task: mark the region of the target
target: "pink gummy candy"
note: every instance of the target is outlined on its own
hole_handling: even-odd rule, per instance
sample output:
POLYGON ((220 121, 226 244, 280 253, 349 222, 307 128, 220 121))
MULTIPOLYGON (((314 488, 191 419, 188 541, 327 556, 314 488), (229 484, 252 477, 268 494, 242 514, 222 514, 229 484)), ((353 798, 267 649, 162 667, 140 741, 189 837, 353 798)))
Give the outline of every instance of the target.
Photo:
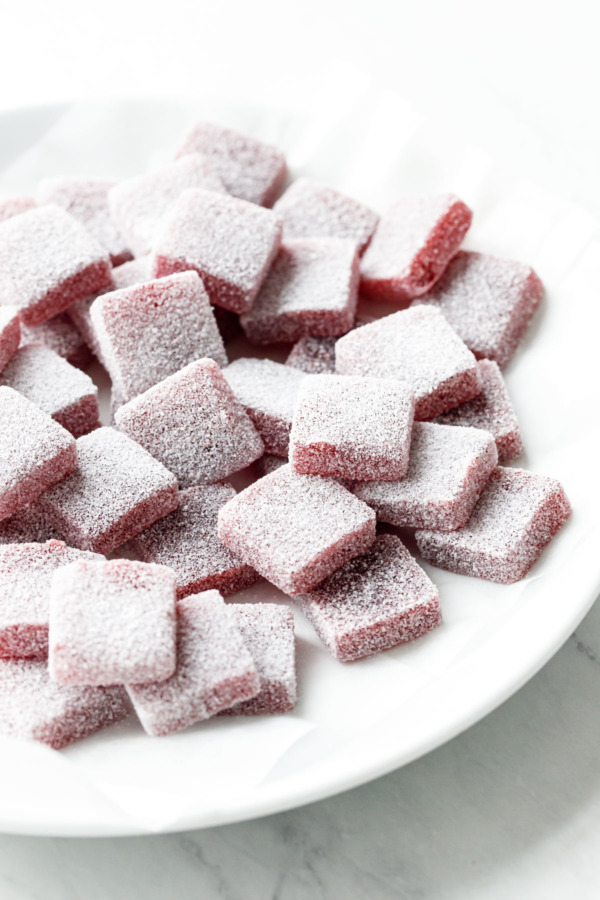
POLYGON ((196 272, 186 272, 100 295, 91 306, 91 319, 103 362, 110 375, 115 389, 123 400, 129 400, 198 359, 210 358, 222 366, 227 365, 227 358, 207 294, 196 272))
POLYGON ((104 553, 108 553, 177 507, 178 499, 177 480, 164 466, 128 437, 112 428, 102 427, 77 440, 77 469, 63 481, 44 493, 40 501, 46 514, 68 543, 80 548, 104 553))
POLYGON ((242 315, 240 320, 245 333, 252 342, 259 345, 281 342, 292 342, 306 335, 327 336, 344 334, 352 328, 356 309, 358 285, 358 259, 353 242, 334 238, 308 238, 297 240, 291 240, 282 245, 251 309, 242 315))
POLYGON ((211 359, 202 359, 190 364, 119 408, 114 415, 118 427, 174 473, 181 487, 218 481, 248 466, 263 454, 263 443, 251 420, 235 397, 217 364, 211 359))
POLYGON ((259 480, 232 499, 220 510, 218 530, 220 540, 279 589, 291 595, 307 592, 351 558, 365 551, 375 539, 375 513, 335 481, 316 476, 299 475, 286 465, 259 480))
POLYGON ((256 359, 245 358, 237 360, 226 368, 223 373, 235 395, 252 419, 262 438, 266 452, 286 457, 288 453, 289 437, 300 385, 305 376, 299 371, 267 359, 256 359))
POLYGON ((50 679, 46 662, 29 660, 0 660, 0 733, 16 738, 40 741, 57 750, 73 742, 125 718, 131 709, 125 690, 119 686, 107 688, 99 687, 67 687, 57 684, 50 679))
POLYGON ((123 180, 113 187, 109 195, 109 203, 112 216, 137 257, 151 253, 161 220, 176 199, 187 189, 199 188, 224 193, 225 189, 214 166, 206 157, 193 153, 153 171, 123 180))
POLYGON ((14 306, 0 306, 0 373, 18 349, 21 337, 21 330, 18 307, 14 306))
POLYGON ((234 196, 256 204, 271 206, 283 188, 287 175, 287 169, 284 156, 277 148, 248 136, 212 123, 198 122, 190 130, 178 151, 177 156, 197 152, 205 155, 215 167, 228 192, 234 196))
POLYGON ((49 518, 38 502, 35 501, 29 505, 18 510, 15 514, 0 522, 0 545, 18 543, 43 543, 50 540, 62 540, 62 535, 52 524, 49 518))
POLYGON ((301 473, 346 478, 363 481, 402 479, 408 470, 411 437, 414 415, 414 400, 410 387, 394 379, 386 379, 331 375, 308 375, 301 384, 290 437, 289 454, 290 463, 294 470, 301 473))
POLYGON ((465 525, 492 472, 497 464, 497 449, 492 435, 488 432, 473 428, 458 428, 428 423, 415 423, 408 472, 402 480, 392 482, 376 481, 355 486, 354 493, 376 511, 378 519, 399 526, 453 530, 465 525))
POLYGON ((416 531, 416 541, 422 556, 432 564, 456 573, 474 576, 501 583, 512 583, 524 577, 548 543, 566 521, 571 513, 569 502, 560 483, 554 479, 522 470, 499 467, 493 472, 487 487, 480 498, 467 525, 455 532, 442 532, 431 530, 416 531))
POLYGON ((471 426, 489 431, 493 434, 497 445, 499 462, 503 464, 511 461, 523 454, 523 447, 519 424, 505 385, 499 366, 496 362, 484 359, 478 363, 482 384, 482 391, 478 396, 436 418, 437 423, 460 426, 471 426))
POLYGON ((98 389, 89 376, 71 365, 52 350, 42 344, 31 344, 18 350, 0 376, 0 383, 12 388, 22 394, 61 425, 75 437, 88 433, 100 423, 97 397, 98 389))
POLYGON ((63 358, 71 365, 80 368, 85 368, 92 360, 90 349, 79 330, 75 325, 67 311, 56 316, 36 326, 21 326, 21 347, 36 343, 43 344, 63 358))
POLYGON ((45 543, 23 543, 7 544, 0 547, 0 595, 2 599, 0 606, 0 658, 30 658, 45 659, 48 653, 49 602, 52 577, 56 570, 77 560, 98 560, 102 558, 95 554, 70 548, 62 541, 52 540, 45 543))
POLYGON ((275 204, 273 209, 283 218, 284 236, 285 240, 300 238, 321 237, 331 237, 351 240, 357 248, 360 254, 364 251, 378 223, 379 216, 367 207, 353 199, 320 182, 307 177, 302 177, 295 180, 275 204))
POLYGON ((450 324, 476 357, 495 360, 502 368, 509 362, 521 341, 532 318, 541 302, 544 292, 542 283, 531 267, 516 261, 496 258, 485 254, 461 251, 452 260, 433 290, 423 298, 423 303, 434 304, 444 315, 450 324))
POLYGON ((76 443, 72 435, 23 395, 9 387, 0 386, 0 419, 3 423, 0 438, 0 520, 6 519, 22 507, 26 506, 70 473, 77 464, 77 454, 76 443))
POLYGON ((335 374, 335 347, 338 337, 302 337, 294 345, 286 360, 287 365, 309 374, 335 374))
POLYGON ((336 367, 339 374, 381 377, 394 377, 407 382, 413 389, 415 396, 415 419, 420 420, 430 419, 479 394, 481 390, 481 379, 476 359, 452 329, 438 310, 428 307, 416 307, 399 312, 356 329, 338 340, 336 347, 336 367))
POLYGON ((79 560, 59 569, 53 574, 50 593, 49 670, 53 680, 65 685, 109 685, 130 682, 162 682, 173 674, 176 664, 175 574, 167 567, 120 559, 111 561, 79 560))
POLYGON ((0 287, 0 303, 18 305, 22 321, 27 325, 38 324, 61 312, 78 299, 111 285, 111 268, 108 256, 103 249, 78 221, 63 209, 49 204, 18 215, 0 224, 0 287))
POLYGON ((464 203, 451 194, 408 196, 392 205, 382 218, 362 259, 361 270, 361 291, 370 298, 405 305, 410 299, 420 296, 430 289, 442 274, 459 247, 471 223, 472 213, 464 203))
POLYGON ((281 240, 281 222, 273 212, 234 197, 203 190, 190 190, 184 192, 172 206, 163 220, 155 246, 153 275, 159 277, 191 269, 199 272, 212 303, 240 314, 250 309, 279 248, 281 240))
POLYGON ((219 593, 214 590, 185 597, 177 602, 177 667, 175 673, 165 682, 153 684, 128 684, 127 690, 139 719, 148 734, 158 736, 166 735, 200 722, 237 703, 254 697, 260 692, 260 681, 251 656, 244 644, 240 632, 219 593))
POLYGON ((95 179, 80 177, 56 177, 43 179, 38 186, 36 199, 41 204, 54 204, 63 208, 82 224, 110 256, 111 264, 116 267, 132 258, 132 253, 109 212, 108 199, 109 190, 114 186, 115 182, 109 179, 95 179))
POLYGON ((348 562, 313 591, 299 598, 301 608, 321 639, 335 657, 345 663, 384 651, 404 642, 415 640, 441 624, 442 619, 437 588, 413 558, 398 537, 390 534, 380 535, 367 553, 348 562))
POLYGON ((0 201, 0 222, 21 214, 35 208, 36 203, 32 196, 18 195, 0 201))
POLYGON ((220 508, 237 494, 229 484, 215 484, 196 487, 179 492, 179 507, 133 539, 131 545, 136 555, 145 561, 171 567, 176 575, 178 600, 190 594, 213 589, 217 590, 224 596, 237 592, 256 582, 259 576, 251 567, 244 564, 239 558, 220 542, 217 532, 217 518, 220 508))

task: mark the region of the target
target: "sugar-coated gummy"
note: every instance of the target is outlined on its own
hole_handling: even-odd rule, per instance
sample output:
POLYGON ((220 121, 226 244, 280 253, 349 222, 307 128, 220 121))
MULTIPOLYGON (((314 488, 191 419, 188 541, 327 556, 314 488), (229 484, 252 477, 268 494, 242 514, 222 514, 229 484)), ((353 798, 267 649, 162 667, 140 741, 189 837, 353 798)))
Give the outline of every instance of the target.
POLYGON ((351 560, 327 579, 316 589, 298 598, 302 610, 334 657, 344 662, 354 661, 389 649, 399 644, 416 639, 441 624, 442 618, 437 588, 395 535, 387 534, 378 537, 372 546, 365 554, 351 560))
POLYGON ((413 389, 415 396, 415 419, 420 420, 430 419, 479 394, 481 390, 481 378, 475 357, 453 330, 439 311, 433 308, 421 306, 401 311, 356 329, 339 339, 336 345, 336 369, 339 374, 381 377, 394 377, 407 382, 413 389))
POLYGON ((269 454, 265 454, 257 461, 257 467, 260 478, 270 474, 288 462, 286 458, 269 454))
POLYGON ((40 501, 46 515, 68 543, 80 548, 107 554, 177 507, 178 499, 177 481, 175 476, 134 441, 112 428, 102 427, 77 440, 77 468, 68 477, 45 493, 40 501))
POLYGON ((414 416, 414 397, 409 386, 395 379, 389 379, 332 375, 308 375, 301 384, 290 436, 289 458, 292 468, 299 473, 346 478, 359 481, 394 480, 403 478, 409 467, 409 452, 414 416))
POLYGON ((7 306, 0 306, 0 373, 18 349, 21 337, 21 330, 18 307, 9 305, 7 306))
POLYGON ((240 322, 248 338, 255 344, 262 345, 280 342, 293 342, 304 336, 338 336, 352 329, 356 309, 359 274, 356 247, 351 241, 334 238, 305 238, 286 241, 281 247, 250 310, 241 316, 240 322))
POLYGON ((279 589, 290 595, 308 592, 345 562, 368 549, 375 537, 375 513, 334 480, 298 474, 287 464, 259 480, 233 498, 220 510, 218 531, 221 541, 279 589))
POLYGON ((71 548, 61 541, 50 540, 44 543, 17 543, 0 545, 0 658, 47 658, 50 598, 50 591, 53 574, 60 568, 77 560, 99 560, 103 558, 95 554, 71 548))
POLYGON ((184 272, 101 295, 93 303, 90 311, 92 324, 104 364, 110 375, 114 386, 123 400, 129 400, 198 359, 211 358, 221 366, 227 365, 227 358, 207 294, 197 272, 184 272))
POLYGON ((295 343, 286 360, 287 365, 309 374, 334 374, 336 370, 335 365, 335 347, 338 337, 310 337, 301 338, 295 343))
POLYGON ((446 532, 431 530, 416 531, 416 541, 422 556, 434 565, 461 574, 474 576, 501 583, 513 583, 524 577, 540 555, 544 548, 567 520, 571 511, 569 502, 560 483, 552 478, 518 469, 498 467, 493 473, 467 524, 458 531, 446 532))
POLYGON ((174 674, 166 681, 154 684, 128 684, 127 690, 141 723, 148 734, 158 736, 170 734, 211 717, 236 703, 256 697, 260 690, 260 681, 256 668, 233 618, 218 591, 208 591, 183 598, 177 602, 177 666, 174 674))
POLYGON ((10 517, 0 522, 0 545, 18 543, 44 543, 50 540, 62 540, 62 534, 54 526, 38 501, 35 501, 29 505, 21 508, 10 517))
POLYGON ((264 448, 259 434, 223 376, 219 367, 212 359, 202 359, 190 364, 119 408, 115 413, 115 421, 119 429, 147 450, 155 459, 159 460, 176 476, 181 487, 216 482, 249 465, 261 456, 264 448))
POLYGON ((171 567, 176 575, 178 599, 193 593, 214 589, 226 596, 246 588, 259 578, 258 574, 220 542, 217 532, 217 518, 219 509, 237 493, 229 484, 215 484, 195 487, 179 492, 179 507, 131 540, 130 545, 138 557, 145 561, 171 567))
POLYGON ((107 685, 129 682, 150 682, 167 680, 175 670, 176 656, 175 573, 166 567, 123 559, 113 560, 78 560, 56 570, 52 577, 50 590, 49 673, 54 680, 65 685, 107 685))
POLYGON ((218 328, 224 343, 226 344, 244 333, 243 332, 238 314, 230 311, 218 306, 214 306, 213 309, 218 328))
POLYGON ((41 343, 65 359, 70 364, 78 368, 84 368, 92 361, 92 355, 88 344, 67 311, 57 315, 38 325, 32 326, 21 325, 21 347, 36 343, 41 343))
POLYGON ((202 190, 187 190, 177 199, 163 219, 154 248, 153 275, 159 277, 191 269, 196 270, 201 277, 212 303, 234 312, 243 313, 250 309, 280 246, 282 225, 278 217, 271 211, 228 195, 202 190))
POLYGON ((36 203, 33 197, 25 195, 17 195, 0 200, 0 223, 17 215, 19 215, 36 207, 36 203))
POLYGON ((497 464, 498 459, 495 441, 489 432, 473 428, 460 429, 431 423, 415 423, 410 451, 410 460, 406 476, 398 481, 374 481, 354 486, 354 494, 374 509, 379 520, 398 526, 452 530, 460 528, 466 524, 477 501, 497 464))
POLYGON ((256 204, 271 206, 283 188, 287 175, 287 169, 284 156, 276 147, 230 129, 225 128, 213 123, 197 122, 187 134, 177 152, 177 156, 197 152, 206 156, 215 167, 228 192, 234 196, 256 204))

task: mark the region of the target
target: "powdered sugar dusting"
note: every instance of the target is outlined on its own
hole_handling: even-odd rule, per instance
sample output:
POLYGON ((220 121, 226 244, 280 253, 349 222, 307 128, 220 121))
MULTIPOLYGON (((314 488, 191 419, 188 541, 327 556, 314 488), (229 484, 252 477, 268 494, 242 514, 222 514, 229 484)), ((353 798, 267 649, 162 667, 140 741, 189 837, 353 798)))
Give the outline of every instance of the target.
POLYGON ((63 535, 53 526, 48 516, 37 501, 20 509, 12 516, 0 522, 0 544, 25 543, 43 543, 49 540, 62 540, 63 535))
POLYGON ((310 337, 301 337, 295 344, 286 360, 287 365, 309 374, 335 374, 335 348, 337 337, 310 337))
POLYGON ((5 306, 0 306, 0 372, 3 370, 18 348, 21 336, 21 330, 18 307, 9 305, 5 306))
MULTIPOLYGON (((67 311, 58 315, 38 325, 32 326, 21 325, 21 347, 36 343, 41 343, 65 359, 68 363, 79 368, 84 368, 91 360, 90 350, 80 331, 74 324, 67 311)), ((81 299, 80 304, 86 301, 81 299)))
POLYGON ((36 204, 35 200, 31 197, 26 195, 18 195, 0 200, 0 222, 21 214, 35 208, 36 204))

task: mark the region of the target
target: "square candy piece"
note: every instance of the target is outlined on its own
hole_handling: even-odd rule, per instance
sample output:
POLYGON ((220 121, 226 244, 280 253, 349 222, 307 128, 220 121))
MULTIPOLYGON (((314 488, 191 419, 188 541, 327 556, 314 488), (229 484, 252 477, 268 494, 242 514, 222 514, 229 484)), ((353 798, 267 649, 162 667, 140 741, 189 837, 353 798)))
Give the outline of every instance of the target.
POLYGON ((117 228, 109 211, 108 200, 108 192, 116 183, 109 179, 96 179, 80 177, 57 177, 43 179, 37 187, 36 200, 41 204, 54 204, 63 208, 82 224, 104 249, 109 254, 112 266, 118 266, 132 258, 132 254, 124 238, 117 228))
POLYGON ((210 358, 222 366, 227 365, 227 358, 207 294, 197 272, 186 272, 100 295, 91 306, 91 320, 104 364, 110 375, 115 389, 123 400, 129 400, 198 359, 210 358))
POLYGON ((50 540, 62 540, 62 535, 53 525, 37 500, 31 504, 18 510, 14 515, 0 522, 0 545, 19 543, 43 543, 50 540))
POLYGON ((299 598, 302 610, 334 657, 343 662, 354 661, 389 649, 399 644, 416 639, 441 624, 442 619, 437 588, 406 549, 398 537, 388 534, 380 536, 365 554, 350 561, 327 579, 315 590, 299 598))
POLYGON ((418 195, 406 197, 391 206, 381 219, 373 237, 363 257, 361 267, 361 291, 370 298, 405 305, 411 299, 426 293, 439 278, 458 249, 471 223, 473 213, 464 203, 451 194, 436 195, 418 195))
POLYGON ((375 513, 335 481, 316 476, 299 475, 286 465, 251 485, 231 500, 220 510, 218 531, 221 541, 285 594, 293 595, 309 591, 351 558, 365 551, 375 539, 375 513))
POLYGON ((476 357, 495 360, 502 368, 510 361, 521 341, 532 318, 543 298, 544 290, 542 283, 532 268, 525 264, 479 253, 460 251, 451 261, 434 289, 423 298, 423 303, 434 304, 444 315, 450 324, 476 357))
POLYGON ((376 511, 378 519, 397 526, 454 530, 466 524, 479 497, 497 463, 497 449, 492 435, 488 432, 472 428, 456 428, 428 423, 415 423, 407 475, 402 480, 391 482, 376 481, 355 486, 354 493, 376 511))
POLYGON ((77 466, 77 452, 75 440, 65 429, 20 393, 6 386, 0 386, 0 418, 2 425, 0 440, 0 520, 7 518, 36 499, 39 495, 68 475, 77 466))
POLYGON ((276 203, 273 210, 283 218, 284 240, 315 237, 331 237, 351 240, 360 254, 364 251, 378 223, 379 216, 367 207, 355 200, 318 181, 305 177, 295 180, 276 203))
POLYGON ((176 662, 175 573, 166 567, 121 559, 109 561, 77 561, 56 571, 53 575, 50 594, 49 671, 54 680, 65 685, 112 685, 131 681, 146 682, 163 681, 174 673, 176 662))
POLYGON ((156 170, 123 180, 113 187, 109 195, 109 204, 112 216, 137 257, 151 253, 161 220, 172 204, 185 189, 197 188, 224 193, 225 189, 214 167, 207 158, 195 153, 183 157, 156 170))
POLYGON ((6 365, 18 349, 21 337, 21 329, 20 325, 19 312, 17 306, 0 306, 0 372, 4 369, 6 365))
POLYGON ((136 443, 112 428, 102 427, 77 440, 77 468, 70 476, 43 495, 42 508, 52 523, 69 543, 79 548, 104 553, 108 553, 177 507, 178 499, 177 482, 175 476, 136 443))
POLYGON ((125 690, 119 686, 107 688, 99 687, 67 687, 57 684, 50 679, 46 661, 18 660, 0 660, 0 734, 15 738, 39 741, 56 750, 125 718, 131 709, 125 690))
POLYGON ((475 358, 437 310, 429 307, 419 307, 399 312, 358 328, 338 340, 336 347, 336 367, 339 374, 397 378, 408 383, 415 394, 415 419, 420 420, 430 419, 479 394, 481 390, 481 378, 475 358))
POLYGON ((0 200, 0 222, 21 214, 35 208, 36 203, 32 196, 21 195, 15 196, 0 200))
POLYGON ((163 220, 155 246, 153 274, 158 277, 192 269, 198 271, 213 304, 240 314, 250 309, 279 248, 281 240, 281 222, 273 212, 227 195, 203 190, 190 190, 184 192, 173 205, 163 220))
POLYGON ((255 698, 237 704, 226 711, 224 715, 250 715, 284 713, 295 707, 297 695, 295 656, 294 618, 292 611, 282 606, 270 603, 242 604, 229 604, 227 608, 240 631, 246 647, 253 659, 260 681, 260 692, 255 698))
POLYGON ((332 238, 308 238, 288 241, 281 248, 250 311, 241 316, 240 320, 245 333, 253 343, 261 345, 279 342, 292 342, 306 335, 335 336, 343 334, 352 328, 356 309, 358 285, 358 259, 353 242, 332 238))
POLYGON ((486 430, 492 433, 497 445, 499 462, 503 464, 511 461, 523 454, 523 447, 519 424, 505 385, 499 366, 496 362, 484 359, 478 363, 482 384, 482 391, 477 397, 460 405, 438 417, 435 421, 441 424, 461 426, 470 426, 486 430))
POLYGON ((474 576, 501 583, 513 583, 523 578, 538 558, 544 548, 567 520, 571 511, 569 502, 560 483, 552 478, 518 469, 498 467, 493 473, 487 486, 480 498, 467 525, 455 532, 443 532, 432 530, 416 531, 416 541, 422 556, 432 564, 456 573, 474 576))
POLYGON ((286 360, 287 365, 309 374, 335 374, 335 347, 338 337, 303 337, 296 342, 286 360))
POLYGON ((51 540, 46 543, 23 543, 7 544, 0 547, 0 658, 30 658, 45 659, 48 654, 48 641, 50 590, 53 574, 60 568, 78 560, 101 560, 99 555, 70 548, 62 541, 51 540))
POLYGON ((145 561, 171 567, 176 574, 178 599, 193 593, 214 589, 225 596, 244 589, 258 580, 259 575, 220 542, 217 532, 217 519, 220 508, 236 494, 235 490, 228 484, 215 484, 196 487, 180 492, 178 508, 133 539, 131 546, 135 553, 145 561))
POLYGON ((300 388, 290 439, 290 465, 299 473, 347 478, 360 481, 395 480, 405 477, 409 464, 409 453, 414 415, 414 398, 409 386, 394 379, 365 378, 353 376, 313 375, 305 378, 300 388))
POLYGON ((249 465, 261 456, 264 450, 262 441, 250 418, 237 400, 218 366, 213 360, 203 359, 190 364, 116 410, 115 419, 118 428, 147 450, 153 457, 163 463, 176 477, 181 487, 216 482, 249 465))
POLYGON ((167 681, 155 684, 129 684, 127 689, 135 710, 147 734, 158 736, 166 735, 200 722, 237 703, 257 696, 260 690, 260 680, 251 656, 245 646, 239 631, 221 596, 214 590, 187 597, 177 602, 177 669, 167 681))
POLYGON ((215 167, 224 184, 227 191, 234 196, 253 203, 265 206, 271 206, 283 188, 287 175, 287 168, 283 154, 275 147, 248 136, 212 123, 197 122, 188 133, 177 153, 177 157, 194 152, 204 154, 215 167))
POLYGON ((22 394, 61 425, 75 437, 89 432, 99 424, 99 413, 97 397, 98 389, 89 376, 71 365, 64 359, 43 344, 32 344, 19 349, 0 376, 0 383, 12 388, 22 394))
POLYGON ((38 324, 65 310, 70 304, 83 297, 111 285, 111 269, 109 257, 104 250, 76 219, 59 207, 50 205, 37 208, 14 217, 0 224, 0 275, 1 302, 18 306, 22 321, 27 325, 38 324))
POLYGON ((284 457, 288 455, 289 437, 301 382, 304 380, 305 375, 299 371, 267 359, 244 358, 236 360, 222 372, 237 398, 250 416, 262 438, 266 452, 284 457))
POLYGON ((78 328, 74 324, 68 312, 64 312, 36 326, 21 326, 21 337, 20 346, 23 347, 32 344, 43 344, 67 361, 70 365, 80 368, 84 368, 92 361, 92 355, 89 347, 78 328))

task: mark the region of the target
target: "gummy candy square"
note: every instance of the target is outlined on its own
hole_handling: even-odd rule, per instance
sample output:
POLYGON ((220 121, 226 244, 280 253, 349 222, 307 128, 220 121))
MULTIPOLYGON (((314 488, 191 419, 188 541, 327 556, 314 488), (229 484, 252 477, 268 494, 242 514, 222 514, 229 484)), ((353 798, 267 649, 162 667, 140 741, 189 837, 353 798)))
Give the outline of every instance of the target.
POLYGON ((50 540, 62 540, 62 534, 52 524, 46 513, 41 507, 37 500, 27 506, 20 508, 16 513, 0 522, 0 545, 18 543, 44 543, 50 540))
MULTIPOLYGON (((21 326, 21 347, 36 343, 43 344, 63 358, 71 365, 80 368, 84 368, 92 361, 92 355, 89 347, 67 311, 51 318, 36 326, 21 326)), ((80 303, 85 301, 76 301, 80 303)))
POLYGON ((7 364, 19 347, 21 336, 21 329, 18 308, 14 306, 0 306, 0 372, 4 369, 7 364))
POLYGON ((301 338, 295 343, 286 360, 287 365, 309 374, 334 374, 336 370, 335 365, 335 347, 338 337, 317 337, 311 336, 301 338))
POLYGON ((25 195, 17 195, 0 200, 0 223, 12 217, 28 211, 36 207, 36 203, 33 197, 25 195))

